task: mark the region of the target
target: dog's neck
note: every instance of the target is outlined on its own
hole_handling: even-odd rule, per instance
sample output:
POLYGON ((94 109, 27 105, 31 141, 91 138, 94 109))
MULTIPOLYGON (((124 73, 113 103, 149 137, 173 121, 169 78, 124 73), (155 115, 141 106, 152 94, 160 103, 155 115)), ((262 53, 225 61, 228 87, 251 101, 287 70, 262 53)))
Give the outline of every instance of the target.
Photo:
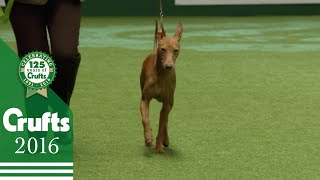
POLYGON ((155 59, 155 68, 158 74, 162 73, 164 70, 162 66, 161 59, 161 57, 159 53, 156 53, 155 56, 154 61, 155 59))

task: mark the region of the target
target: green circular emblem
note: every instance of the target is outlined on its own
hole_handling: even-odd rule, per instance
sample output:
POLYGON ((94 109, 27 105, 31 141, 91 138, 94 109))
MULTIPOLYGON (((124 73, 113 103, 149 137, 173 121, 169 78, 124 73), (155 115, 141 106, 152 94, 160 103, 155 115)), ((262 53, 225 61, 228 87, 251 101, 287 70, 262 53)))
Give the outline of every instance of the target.
POLYGON ((38 90, 43 89, 47 87, 52 83, 54 79, 56 74, 56 70, 55 65, 51 57, 45 53, 44 52, 34 51, 36 52, 31 52, 24 56, 21 61, 19 67, 19 74, 22 81, 27 87, 34 90, 38 90))

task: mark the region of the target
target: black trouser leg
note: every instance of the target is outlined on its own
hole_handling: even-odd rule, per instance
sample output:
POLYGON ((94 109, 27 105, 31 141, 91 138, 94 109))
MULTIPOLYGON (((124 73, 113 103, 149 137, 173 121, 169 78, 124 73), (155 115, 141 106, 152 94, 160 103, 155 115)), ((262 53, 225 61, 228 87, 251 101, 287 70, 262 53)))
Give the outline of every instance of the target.
MULTIPOLYGON (((52 55, 54 61, 57 67, 57 73, 56 78, 51 86, 50 86, 55 92, 65 103, 69 105, 71 96, 74 88, 76 77, 80 62, 80 55, 78 51, 79 37, 81 3, 77 1, 61 0, 51 0, 45 5, 30 5, 18 3, 14 3, 10 19, 15 34, 19 56, 22 57, 29 52, 37 50, 45 52, 52 55), (47 28, 49 33, 51 45, 51 52, 50 54, 47 37, 47 28)), ((42 105, 37 104, 36 107, 32 99, 26 100, 26 105, 28 117, 41 117, 43 113, 48 111, 48 105, 45 100, 42 105)), ((34 136, 39 137, 46 136, 46 133, 29 133, 29 136, 34 136)), ((63 111, 61 116, 64 116, 63 111)))
POLYGON ((51 86, 50 86, 55 92, 66 104, 70 105, 70 100, 74 87, 79 66, 81 57, 78 50, 81 13, 81 2, 77 1, 61 0, 51 0, 45 5, 30 5, 18 3, 14 3, 10 19, 15 34, 19 56, 22 57, 29 52, 37 50, 45 52, 52 55, 52 56, 57 68, 57 73, 56 78, 51 86), (48 29, 51 45, 51 53, 50 53, 48 44, 46 27, 48 29))
POLYGON ((47 17, 45 16, 46 10, 46 6, 40 6, 23 4, 15 2, 14 3, 10 16, 10 20, 15 35, 18 52, 18 54, 21 58, 28 53, 36 50, 45 52, 49 54, 50 53, 48 44, 46 27, 47 21, 47 17))
POLYGON ((51 43, 51 52, 57 68, 57 74, 55 79, 53 83, 50 87, 55 91, 66 104, 70 105, 70 100, 74 87, 79 66, 81 57, 78 50, 79 38, 80 21, 81 13, 81 3, 76 1, 56 0, 50 0, 48 4, 48 29, 50 37, 51 43))
MULTIPOLYGON (((68 105, 70 104, 70 100, 74 87, 79 66, 81 57, 78 50, 79 40, 79 35, 81 12, 81 4, 79 1, 61 0, 49 0, 48 5, 48 29, 50 37, 51 43, 51 53, 56 65, 57 71, 56 77, 54 81, 50 86, 55 93, 68 105)), ((60 144, 68 144, 72 142, 73 136, 73 128, 67 133, 55 133, 55 137, 60 137, 60 144)), ((66 116, 67 111, 63 112, 62 116, 66 116)))
MULTIPOLYGON (((11 24, 16 38, 16 43, 19 57, 23 58, 22 57, 32 51, 38 50, 49 54, 49 49, 47 37, 46 24, 46 16, 44 15, 46 11, 46 7, 42 6, 28 5, 15 2, 12 9, 10 17, 11 24)), ((46 101, 39 101, 38 97, 34 97, 25 100, 25 104, 28 117, 41 117, 43 113, 48 111, 48 105, 46 101)), ((39 138, 47 136, 47 132, 28 132, 29 137, 34 137, 39 138)))

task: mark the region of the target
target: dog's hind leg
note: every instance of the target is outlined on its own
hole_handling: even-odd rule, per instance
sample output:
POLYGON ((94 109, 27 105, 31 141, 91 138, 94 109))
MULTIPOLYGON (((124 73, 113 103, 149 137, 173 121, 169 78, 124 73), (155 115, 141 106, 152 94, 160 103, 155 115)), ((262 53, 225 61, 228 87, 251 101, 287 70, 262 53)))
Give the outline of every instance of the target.
POLYGON ((165 139, 166 134, 165 134, 167 130, 166 131, 166 127, 168 122, 168 116, 170 111, 172 107, 171 103, 163 103, 163 106, 160 113, 159 128, 157 137, 156 148, 157 153, 164 153, 164 151, 163 146, 162 146, 165 139))
POLYGON ((141 100, 140 109, 142 118, 142 122, 144 130, 145 145, 150 147, 151 145, 152 147, 152 131, 150 126, 149 115, 149 108, 150 100, 148 99, 143 99, 141 100))

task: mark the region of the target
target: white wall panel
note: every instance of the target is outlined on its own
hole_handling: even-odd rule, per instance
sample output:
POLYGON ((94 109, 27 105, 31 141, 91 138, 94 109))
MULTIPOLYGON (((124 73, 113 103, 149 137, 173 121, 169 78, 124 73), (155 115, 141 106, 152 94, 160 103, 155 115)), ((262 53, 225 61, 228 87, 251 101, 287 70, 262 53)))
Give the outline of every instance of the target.
POLYGON ((320 3, 320 0, 175 0, 175 4, 178 5, 236 5, 255 4, 309 4, 320 3))

